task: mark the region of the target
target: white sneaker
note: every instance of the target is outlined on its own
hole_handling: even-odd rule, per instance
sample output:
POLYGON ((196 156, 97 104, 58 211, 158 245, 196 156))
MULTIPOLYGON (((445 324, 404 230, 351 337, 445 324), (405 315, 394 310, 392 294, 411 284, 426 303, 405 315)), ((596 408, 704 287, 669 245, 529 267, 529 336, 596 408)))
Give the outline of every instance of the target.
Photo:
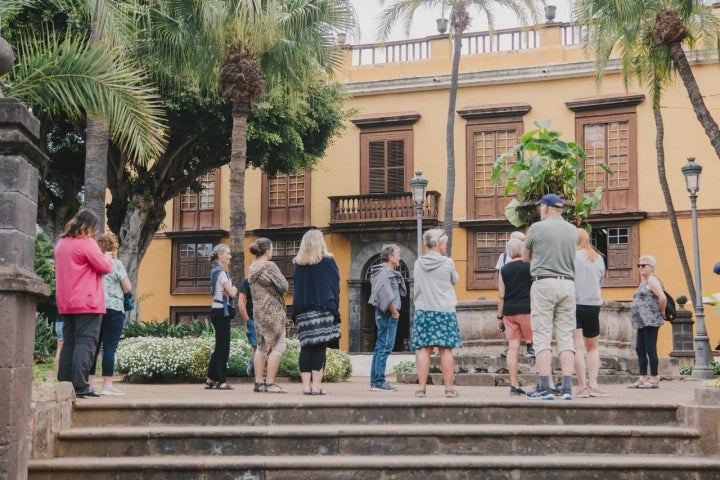
POLYGON ((111 385, 107 386, 104 386, 103 390, 101 391, 101 395, 120 396, 125 394, 124 392, 120 390, 115 388, 111 385))

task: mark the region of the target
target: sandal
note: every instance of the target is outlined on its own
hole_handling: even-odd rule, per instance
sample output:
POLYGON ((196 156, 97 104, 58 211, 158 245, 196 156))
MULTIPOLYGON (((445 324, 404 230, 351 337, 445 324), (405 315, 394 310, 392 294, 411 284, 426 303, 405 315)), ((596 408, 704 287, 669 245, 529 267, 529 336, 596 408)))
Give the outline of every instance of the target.
POLYGON ((450 398, 459 397, 460 395, 458 391, 454 389, 446 389, 445 392, 445 397, 450 398))
POLYGON ((659 387, 659 382, 658 382, 650 380, 644 384, 642 388, 645 389, 658 389, 659 387))
POLYGON ((266 384, 264 383, 254 383, 254 387, 253 392, 258 393, 263 393, 267 392, 266 384))
POLYGON ((637 381, 627 386, 627 388, 632 389, 641 389, 645 388, 645 383, 640 380, 637 380, 637 381))
POLYGON ((304 391, 303 389, 303 395, 311 395, 314 393, 311 391, 304 391))
POLYGON ((204 388, 208 390, 216 388, 217 385, 219 385, 219 382, 212 381, 208 379, 205 383, 205 387, 204 388))
POLYGON ((589 398, 592 396, 590 392, 590 389, 586 387, 579 389, 574 393, 573 394, 574 397, 581 398, 589 398))
POLYGON ((274 393, 283 394, 287 393, 283 388, 278 385, 274 383, 269 383, 271 384, 265 384, 265 390, 263 390, 267 393, 274 393))
POLYGON ((233 390, 232 384, 216 382, 215 387, 213 388, 220 390, 233 390))
POLYGON ((322 388, 318 391, 311 391, 311 393, 310 394, 315 396, 316 395, 326 395, 326 392, 322 388))
POLYGON ((609 397, 611 394, 599 388, 595 388, 589 387, 588 389, 590 397, 609 397))
POLYGON ((425 389, 421 389, 423 390, 418 390, 414 392, 415 397, 422 398, 426 397, 426 393, 425 389))

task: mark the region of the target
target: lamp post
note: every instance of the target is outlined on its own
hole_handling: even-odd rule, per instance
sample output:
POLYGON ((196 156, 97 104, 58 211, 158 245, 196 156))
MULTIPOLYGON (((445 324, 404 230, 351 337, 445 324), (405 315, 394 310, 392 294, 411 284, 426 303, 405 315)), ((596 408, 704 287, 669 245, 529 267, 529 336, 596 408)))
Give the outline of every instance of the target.
POLYGON ((422 227, 423 209, 426 199, 426 191, 428 182, 429 181, 422 177, 422 172, 417 171, 414 178, 409 181, 412 194, 412 198, 416 209, 417 221, 417 258, 420 258, 422 251, 422 227))
POLYGON ((694 338, 695 352, 695 364, 693 370, 693 377, 701 379, 709 379, 714 377, 713 371, 709 366, 709 358, 710 346, 705 323, 701 280, 697 212, 697 194, 700 188, 700 181, 702 166, 696 163, 694 157, 689 157, 687 162, 681 169, 685 179, 687 189, 690 194, 693 235, 695 278, 694 306, 696 321, 696 333, 694 338))

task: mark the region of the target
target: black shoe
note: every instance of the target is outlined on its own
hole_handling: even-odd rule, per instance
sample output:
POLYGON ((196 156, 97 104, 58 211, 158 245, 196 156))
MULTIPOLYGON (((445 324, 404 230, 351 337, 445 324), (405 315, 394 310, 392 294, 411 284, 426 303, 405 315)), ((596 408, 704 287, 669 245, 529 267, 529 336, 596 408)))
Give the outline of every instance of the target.
POLYGON ((85 392, 76 393, 76 397, 79 398, 99 398, 102 396, 101 395, 95 392, 90 390, 85 392))
POLYGON ((560 396, 562 392, 561 391, 561 384, 557 384, 553 387, 549 387, 551 388, 549 389, 552 394, 556 396, 560 396))
POLYGON ((535 357, 535 352, 533 347, 531 346, 527 347, 527 348, 525 356, 528 357, 535 357))
POLYGON ((511 386, 510 391, 510 396, 525 395, 526 393, 526 391, 525 391, 520 387, 511 386))
POLYGON ((508 350, 510 349, 506 349, 501 353, 501 357, 502 357, 506 358, 508 354, 508 350))

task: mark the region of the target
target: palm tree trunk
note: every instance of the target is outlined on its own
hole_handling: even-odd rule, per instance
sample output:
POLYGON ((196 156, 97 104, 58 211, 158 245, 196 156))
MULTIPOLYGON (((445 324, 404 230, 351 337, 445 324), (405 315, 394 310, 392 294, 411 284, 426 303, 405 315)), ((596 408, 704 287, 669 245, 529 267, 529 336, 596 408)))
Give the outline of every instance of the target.
POLYGON ((107 161, 109 137, 109 124, 96 117, 88 116, 87 120, 86 141, 85 176, 84 185, 84 205, 98 215, 100 219, 100 232, 105 230, 105 220, 107 177, 107 161))
POLYGON ((452 251, 452 241, 454 210, 455 174, 455 164, 454 133, 459 71, 459 65, 461 56, 462 38, 462 31, 455 28, 453 38, 453 52, 446 128, 446 150, 447 158, 445 206, 444 211, 444 230, 448 238, 447 243, 447 255, 450 256, 452 251))
POLYGON ((674 42, 669 45, 670 56, 684 84, 696 115, 717 155, 720 160, 720 129, 706 106, 699 88, 681 44, 682 43, 674 42))
POLYGON ((656 128, 656 141, 657 163, 658 174, 662 192, 664 197, 666 207, 674 240, 684 273, 690 298, 694 298, 693 293, 695 289, 682 238, 680 232, 674 207, 669 187, 666 176, 664 150, 664 125, 661 111, 659 106, 654 106, 653 111, 656 128))
POLYGON ((244 198, 244 188, 247 153, 247 121, 248 113, 234 107, 233 114, 232 145, 230 167, 230 194, 229 198, 231 206, 230 211, 230 246, 232 257, 230 266, 231 278, 238 286, 244 277, 244 242, 246 223, 246 212, 244 198))

